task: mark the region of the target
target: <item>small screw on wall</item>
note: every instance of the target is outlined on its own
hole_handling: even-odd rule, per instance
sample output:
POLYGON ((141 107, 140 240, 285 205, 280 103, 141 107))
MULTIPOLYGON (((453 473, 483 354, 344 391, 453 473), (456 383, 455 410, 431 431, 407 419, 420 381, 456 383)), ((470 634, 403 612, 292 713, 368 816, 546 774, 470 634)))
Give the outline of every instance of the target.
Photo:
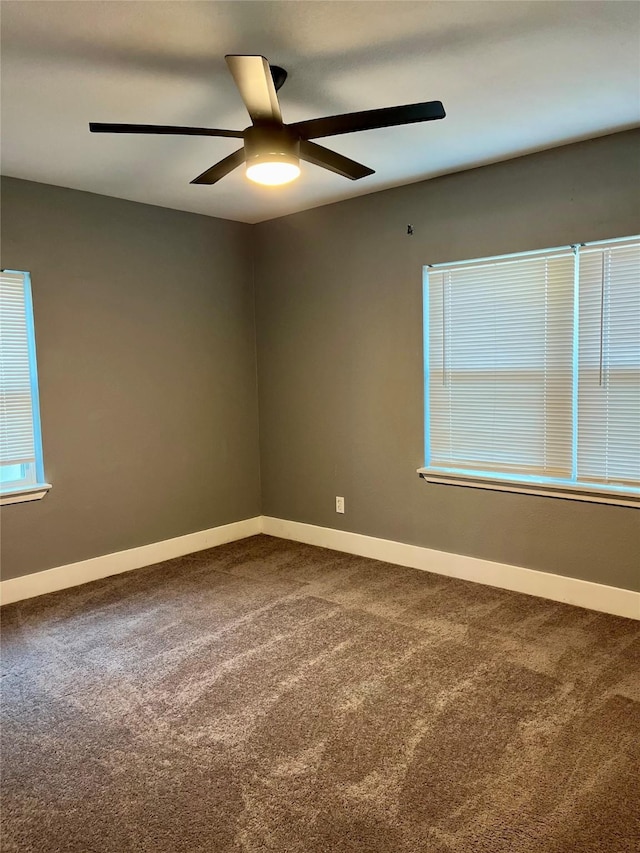
POLYGON ((407 235, 411 236, 414 234, 414 230, 413 225, 409 224, 408 226, 407 224, 407 235))

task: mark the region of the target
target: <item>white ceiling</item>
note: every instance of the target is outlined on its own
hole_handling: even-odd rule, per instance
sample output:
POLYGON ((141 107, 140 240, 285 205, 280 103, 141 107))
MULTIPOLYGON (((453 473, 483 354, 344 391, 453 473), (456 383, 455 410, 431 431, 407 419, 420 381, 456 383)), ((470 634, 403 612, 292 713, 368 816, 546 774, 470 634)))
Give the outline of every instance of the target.
POLYGON ((337 200, 636 126, 640 121, 640 4, 633 2, 508 2, 367 2, 269 2, 155 2, 66 2, 6 0, 2 4, 2 172, 7 175, 246 222, 256 222, 337 200), (320 142, 375 169, 376 174, 355 183, 305 163, 301 179, 287 187, 263 188, 249 182, 241 168, 213 187, 190 185, 190 180, 238 147, 237 140, 188 137, 91 135, 86 127, 89 121, 189 125, 241 129, 250 123, 223 58, 226 53, 261 54, 290 72, 280 97, 285 122, 353 111, 437 99, 445 103, 446 120, 335 137, 320 142))

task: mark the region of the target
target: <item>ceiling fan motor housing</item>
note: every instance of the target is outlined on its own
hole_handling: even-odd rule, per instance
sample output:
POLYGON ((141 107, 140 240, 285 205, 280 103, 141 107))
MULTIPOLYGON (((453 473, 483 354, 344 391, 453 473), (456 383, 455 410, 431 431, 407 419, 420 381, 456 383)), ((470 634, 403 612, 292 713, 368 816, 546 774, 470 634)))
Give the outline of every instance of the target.
POLYGON ((298 135, 289 130, 286 126, 269 124, 257 124, 247 128, 244 132, 244 144, 245 158, 247 166, 265 162, 279 162, 290 163, 297 166, 299 162, 300 150, 300 141, 298 135))

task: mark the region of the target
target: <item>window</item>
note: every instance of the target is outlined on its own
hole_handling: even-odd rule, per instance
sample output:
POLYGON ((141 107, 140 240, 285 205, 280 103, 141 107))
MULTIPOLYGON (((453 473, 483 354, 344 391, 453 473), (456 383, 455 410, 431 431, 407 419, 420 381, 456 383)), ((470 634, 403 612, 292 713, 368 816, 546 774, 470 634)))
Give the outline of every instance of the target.
POLYGON ((35 346, 30 280, 28 272, 2 271, 0 275, 0 502, 4 504, 41 498, 50 487, 45 481, 43 467, 35 346))
POLYGON ((640 237, 425 268, 424 313, 425 353, 425 467, 418 470, 427 480, 549 494, 635 505, 640 502, 640 237))

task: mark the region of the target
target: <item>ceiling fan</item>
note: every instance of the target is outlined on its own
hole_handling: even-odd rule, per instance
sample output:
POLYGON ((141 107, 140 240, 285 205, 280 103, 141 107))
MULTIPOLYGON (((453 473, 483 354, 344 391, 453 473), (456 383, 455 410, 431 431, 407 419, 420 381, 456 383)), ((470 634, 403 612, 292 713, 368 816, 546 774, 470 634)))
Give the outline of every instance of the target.
POLYGON ((246 161, 246 176, 256 182, 268 185, 285 184, 300 175, 299 161, 303 160, 353 180, 357 180, 372 174, 374 170, 315 143, 310 140, 346 133, 440 119, 446 116, 442 103, 437 101, 363 111, 287 124, 283 122, 277 93, 287 78, 287 72, 278 66, 271 66, 263 56, 227 55, 225 59, 253 123, 243 131, 177 126, 98 123, 90 123, 89 131, 140 134, 165 134, 238 138, 244 141, 243 147, 214 165, 190 183, 212 185, 246 161))

